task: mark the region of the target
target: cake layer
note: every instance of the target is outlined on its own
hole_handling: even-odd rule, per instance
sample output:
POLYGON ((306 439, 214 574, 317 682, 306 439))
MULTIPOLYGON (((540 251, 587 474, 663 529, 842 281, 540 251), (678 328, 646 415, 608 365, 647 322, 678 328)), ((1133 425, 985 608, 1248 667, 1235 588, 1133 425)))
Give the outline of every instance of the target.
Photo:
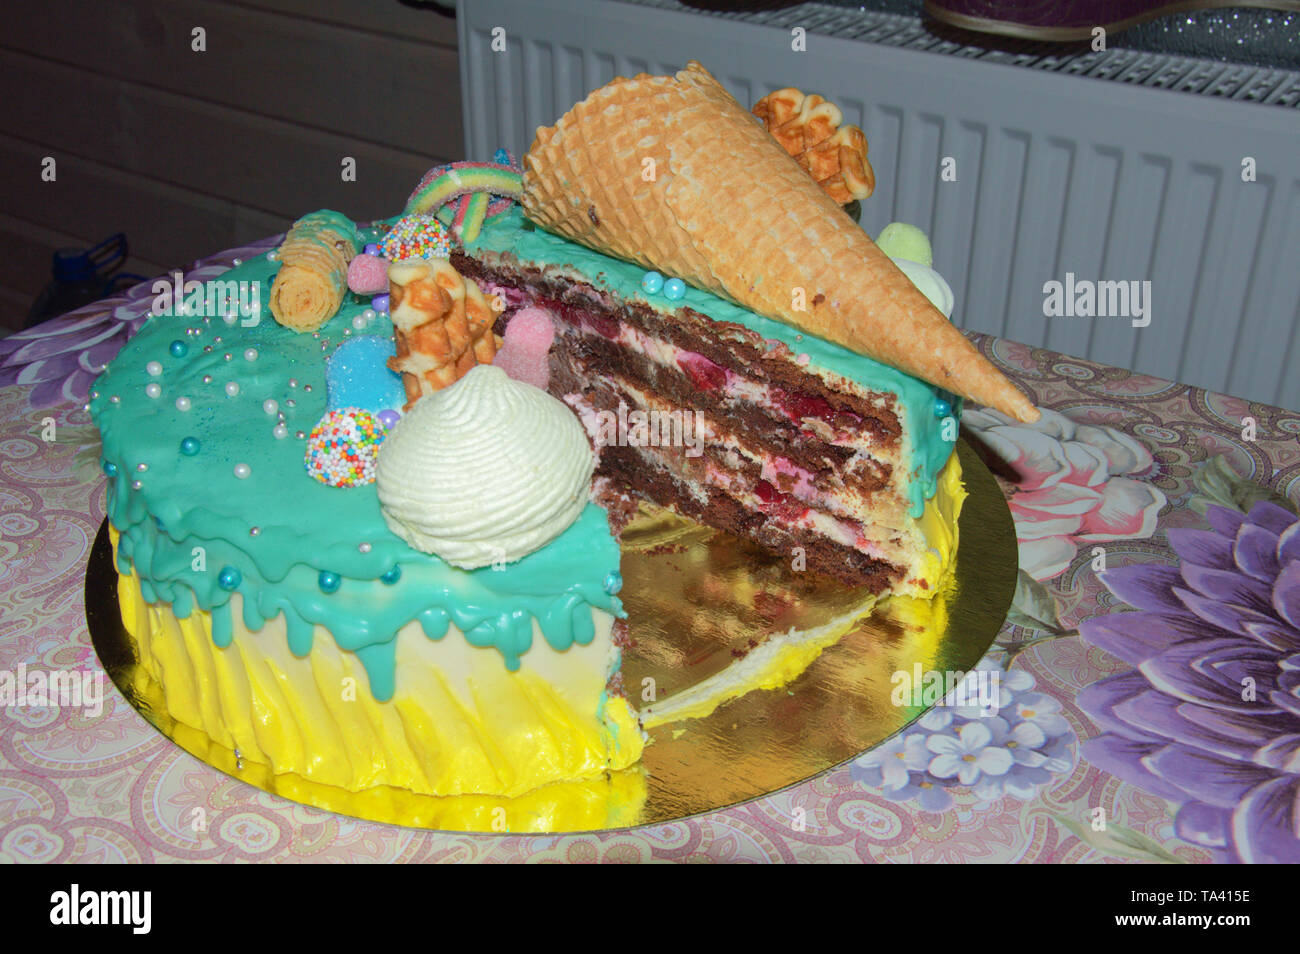
POLYGON ((877 593, 893 590, 924 593, 934 581, 926 578, 930 545, 911 509, 909 443, 900 424, 897 397, 838 377, 794 356, 787 347, 762 342, 751 330, 683 308, 669 314, 637 302, 622 302, 595 287, 501 255, 480 260, 458 254, 456 264, 507 301, 499 327, 504 328, 517 307, 536 305, 556 318, 549 389, 579 412, 597 449, 599 473, 647 499, 705 523, 748 538, 791 559, 792 564, 877 593), (628 435, 624 422, 639 412, 646 419, 681 423, 674 435, 628 435))
MULTIPOLYGON (((894 476, 912 518, 919 518, 936 489, 938 478, 953 451, 960 402, 917 378, 688 285, 681 296, 673 299, 643 289, 644 268, 598 253, 535 227, 516 209, 489 219, 479 236, 451 258, 456 267, 486 284, 489 295, 502 291, 506 304, 518 305, 524 296, 510 289, 536 288, 535 296, 569 301, 585 311, 603 309, 631 323, 641 322, 659 341, 699 353, 727 370, 745 370, 748 376, 779 390, 788 381, 796 392, 814 377, 822 383, 813 397, 826 402, 834 410, 845 408, 865 419, 885 437, 876 446, 887 449, 891 437, 898 437, 897 456, 890 463, 906 462, 894 476), (715 353, 699 346, 700 338, 715 337, 722 351, 715 353), (855 397, 865 397, 871 404, 847 404, 855 397), (492 273, 503 278, 498 287, 493 287, 492 273)), ((809 430, 827 435, 816 414, 803 418, 809 430)), ((871 453, 884 459, 885 449, 871 453)))

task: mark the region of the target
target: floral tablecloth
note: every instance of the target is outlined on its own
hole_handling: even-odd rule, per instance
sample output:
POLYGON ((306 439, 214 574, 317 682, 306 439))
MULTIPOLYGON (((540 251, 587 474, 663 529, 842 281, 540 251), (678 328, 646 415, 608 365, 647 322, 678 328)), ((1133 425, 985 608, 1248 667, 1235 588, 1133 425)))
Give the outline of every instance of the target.
MULTIPOLYGON (((24 670, 100 672, 85 625, 82 591, 87 554, 105 513, 96 434, 82 408, 89 382, 142 322, 153 293, 146 285, 0 342, 0 861, 317 861, 552 860, 1220 862, 1300 860, 1300 420, 1299 414, 995 339, 978 339, 980 349, 1026 388, 1045 415, 1032 427, 972 409, 962 427, 1002 478, 1020 537, 1021 577, 1008 621, 982 666, 1001 668, 998 716, 952 707, 935 708, 907 731, 854 762, 787 791, 707 816, 638 830, 570 836, 477 836, 409 830, 354 820, 279 799, 221 774, 158 735, 107 683, 102 707, 40 707, 3 699, 5 680, 24 670)), ((197 263, 187 277, 204 280, 276 243, 271 240, 197 263)))

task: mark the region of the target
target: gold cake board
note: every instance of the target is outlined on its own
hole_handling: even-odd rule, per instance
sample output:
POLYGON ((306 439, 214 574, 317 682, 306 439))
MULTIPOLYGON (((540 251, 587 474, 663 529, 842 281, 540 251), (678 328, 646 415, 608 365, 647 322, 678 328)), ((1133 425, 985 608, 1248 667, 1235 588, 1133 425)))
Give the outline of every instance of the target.
MULTIPOLYGON (((991 473, 963 440, 957 449, 968 495, 959 520, 959 543, 954 574, 933 601, 891 598, 874 607, 781 688, 751 691, 706 715, 651 727, 641 766, 593 782, 556 785, 513 799, 484 796, 433 797, 383 787, 358 794, 287 775, 274 775, 267 766, 240 759, 196 730, 176 722, 162 709, 157 688, 138 678, 130 639, 122 624, 107 521, 102 525, 90 552, 85 589, 87 621, 93 645, 114 684, 148 722, 186 751, 232 777, 288 799, 354 817, 411 827, 492 833, 592 831, 658 824, 727 807, 788 788, 856 757, 910 724, 926 710, 922 705, 895 705, 895 673, 970 671, 985 653, 999 632, 1014 593, 1018 560, 1014 525, 1004 497, 991 473)), ((793 572, 785 558, 774 557, 725 534, 647 507, 622 533, 622 599, 629 615, 631 644, 624 649, 623 672, 627 695, 641 708, 722 671, 775 635, 823 627, 872 605, 861 593, 810 574, 793 572)))

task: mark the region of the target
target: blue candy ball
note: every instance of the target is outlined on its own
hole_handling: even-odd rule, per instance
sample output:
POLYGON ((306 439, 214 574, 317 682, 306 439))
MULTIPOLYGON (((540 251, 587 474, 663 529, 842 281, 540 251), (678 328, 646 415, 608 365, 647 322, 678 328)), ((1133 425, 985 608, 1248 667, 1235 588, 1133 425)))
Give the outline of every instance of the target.
POLYGON ((242 581, 242 576, 239 570, 232 566, 226 565, 220 572, 218 579, 219 586, 224 590, 229 591, 233 591, 238 588, 242 581))
POLYGON ((105 460, 102 465, 102 468, 105 475, 111 478, 116 476, 118 472, 118 468, 113 462, 105 460))
POLYGON ((375 243, 369 243, 364 246, 363 253, 372 256, 380 257, 380 246, 375 243))
POLYGON ((946 400, 942 398, 936 398, 934 408, 935 416, 939 418, 945 418, 951 415, 952 411, 951 404, 946 400))
POLYGON ((350 407, 360 408, 374 414, 403 403, 406 399, 401 377, 387 366, 387 360, 395 355, 393 338, 367 334, 351 338, 338 347, 327 359, 325 372, 328 394, 327 409, 332 410, 350 407))
POLYGON ((671 300, 680 300, 685 296, 686 287, 683 281, 676 278, 665 281, 663 287, 663 292, 665 297, 671 300))
POLYGON ((318 584, 321 590, 326 593, 333 593, 339 589, 341 582, 339 574, 329 571, 321 571, 318 577, 318 584))
POLYGON ((604 578, 604 589, 608 594, 613 595, 617 594, 622 588, 623 582, 621 575, 616 571, 612 571, 604 578))
POLYGON ((187 456, 194 456, 198 454, 200 449, 200 443, 198 439, 191 436, 183 439, 179 445, 181 453, 187 456))
POLYGON ((176 358, 184 358, 188 353, 188 345, 182 340, 178 339, 171 342, 169 346, 169 351, 172 356, 176 358))
POLYGON ((664 277, 658 271, 649 271, 645 273, 642 282, 642 286, 643 290, 650 294, 657 294, 664 288, 664 277))
POLYGON ((371 301, 371 305, 374 310, 379 313, 387 313, 390 305, 390 296, 387 294, 380 294, 373 297, 371 301))
POLYGON ((401 570, 400 565, 395 564, 392 568, 383 574, 380 578, 382 582, 388 585, 394 585, 401 577, 401 570))

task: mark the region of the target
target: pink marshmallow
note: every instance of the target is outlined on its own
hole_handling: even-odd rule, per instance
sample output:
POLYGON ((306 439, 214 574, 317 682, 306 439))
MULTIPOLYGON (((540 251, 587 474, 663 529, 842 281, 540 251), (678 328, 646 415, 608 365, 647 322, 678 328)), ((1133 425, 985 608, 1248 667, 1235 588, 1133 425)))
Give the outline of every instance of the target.
POLYGON ((373 295, 387 292, 389 285, 387 273, 389 262, 382 257, 366 254, 358 254, 351 261, 348 268, 347 283, 352 292, 363 295, 373 295))
POLYGON ((548 310, 536 307, 527 307, 516 313, 507 326, 504 337, 504 342, 492 363, 502 369, 513 379, 545 390, 549 381, 548 354, 555 335, 553 320, 548 310))

